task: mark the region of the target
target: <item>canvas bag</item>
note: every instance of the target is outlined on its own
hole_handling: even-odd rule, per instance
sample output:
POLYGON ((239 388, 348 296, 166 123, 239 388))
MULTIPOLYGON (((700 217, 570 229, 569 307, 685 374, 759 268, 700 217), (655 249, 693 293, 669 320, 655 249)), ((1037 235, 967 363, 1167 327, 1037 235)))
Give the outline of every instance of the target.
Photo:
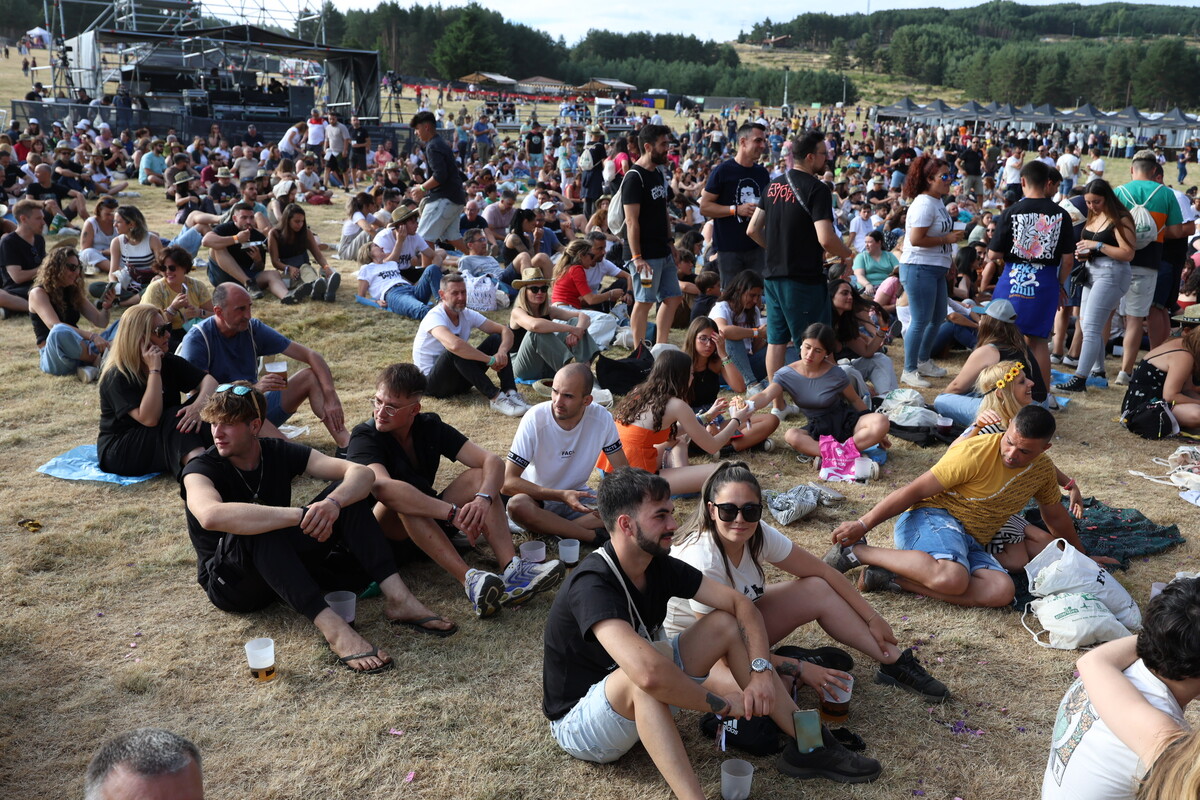
POLYGON ((1029 582, 1030 592, 1036 596, 1043 597, 1061 594, 1083 593, 1098 598, 1121 624, 1129 630, 1138 630, 1141 626, 1141 616, 1139 608, 1126 589, 1109 572, 1062 539, 1056 539, 1025 566, 1029 582), (1064 545, 1065 550, 1059 550, 1059 542, 1064 545))
POLYGON ((496 289, 499 282, 489 275, 474 276, 467 274, 462 275, 467 291, 467 304, 469 308, 479 311, 491 311, 496 310, 497 304, 496 289))
POLYGON ((823 435, 819 441, 821 456, 820 478, 823 480, 853 482, 855 478, 855 461, 861 455, 853 440, 849 439, 844 442, 838 442, 833 436, 823 435))
POLYGON ((1065 593, 1032 601, 1022 616, 1022 624, 1040 646, 1055 649, 1072 650, 1129 636, 1130 632, 1118 621, 1099 598, 1087 593, 1065 593), (1036 615, 1042 630, 1034 632, 1024 620, 1030 610, 1036 615), (1041 641, 1042 633, 1048 634, 1049 642, 1041 641))
POLYGON ((609 205, 607 220, 609 231, 613 236, 625 238, 625 218, 624 205, 622 201, 624 183, 633 175, 638 175, 641 181, 640 173, 631 168, 623 177, 609 205))

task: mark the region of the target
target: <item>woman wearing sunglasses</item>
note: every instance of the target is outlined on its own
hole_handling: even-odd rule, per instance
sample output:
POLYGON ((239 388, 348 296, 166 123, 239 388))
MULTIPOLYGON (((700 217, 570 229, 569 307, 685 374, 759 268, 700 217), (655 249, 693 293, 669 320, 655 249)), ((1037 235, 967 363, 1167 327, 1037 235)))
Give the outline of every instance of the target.
POLYGON ((98 375, 98 364, 117 326, 116 320, 109 325, 109 311, 115 300, 115 294, 111 289, 104 295, 98 307, 87 300, 81 270, 81 263, 77 250, 66 245, 50 251, 40 266, 28 299, 30 316, 40 354, 40 370, 51 375, 68 375, 74 372, 82 383, 93 382, 98 375), (80 319, 86 319, 103 332, 85 331, 79 327, 80 319))
MULTIPOLYGON (((763 618, 772 646, 785 639, 802 626, 815 620, 829 637, 879 662, 875 683, 901 687, 934 702, 949 698, 949 690, 926 672, 909 649, 901 651, 890 625, 839 573, 762 520, 763 504, 760 484, 744 461, 723 462, 704 483, 696 515, 690 532, 678 534, 670 554, 702 571, 705 577, 736 589, 752 599, 763 618), (770 563, 793 578, 768 585, 763 563, 770 563)), ((781 647, 770 658, 779 676, 807 685, 819 693, 830 685, 849 689, 849 671, 855 663, 849 654, 832 646, 812 650, 796 647, 781 647)), ((712 609, 695 600, 671 599, 664 624, 668 633, 676 636, 712 609)), ((710 672, 705 685, 716 693, 737 691, 737 682, 724 663, 717 663, 710 672)))
POLYGON ((174 353, 180 343, 185 332, 197 321, 213 315, 212 290, 207 284, 189 276, 193 266, 192 258, 188 251, 177 245, 170 245, 161 250, 153 268, 159 276, 149 286, 143 295, 142 302, 160 308, 171 326, 169 352, 174 353))
MULTIPOLYGON (((535 380, 553 377, 560 368, 573 361, 588 365, 599 349, 588 332, 590 319, 586 314, 550 304, 550 282, 537 267, 524 268, 521 278, 512 283, 513 288, 519 290, 511 311, 510 326, 514 335, 513 356, 512 361, 515 377, 524 380, 535 380)), ((568 249, 582 243, 587 249, 587 240, 576 240, 568 249)))
MULTIPOLYGON (((745 392, 746 385, 741 374, 727 350, 727 342, 713 319, 701 316, 693 320, 685 335, 683 350, 692 360, 692 373, 689 402, 695 412, 703 417, 709 432, 715 434, 720 430, 713 422, 729 404, 718 397, 722 379, 736 395, 745 392)), ((780 424, 779 417, 769 414, 759 414, 720 452, 723 457, 761 445, 764 452, 773 449, 775 443, 769 438, 780 424)))
POLYGON ((212 444, 211 427, 200 420, 200 412, 217 385, 216 380, 183 359, 167 352, 171 326, 159 308, 141 303, 125 312, 100 376, 99 388, 101 412, 97 449, 101 468, 107 472, 134 477, 154 472, 169 472, 178 479, 184 465, 212 444), (194 392, 193 402, 183 404, 180 396, 194 392))

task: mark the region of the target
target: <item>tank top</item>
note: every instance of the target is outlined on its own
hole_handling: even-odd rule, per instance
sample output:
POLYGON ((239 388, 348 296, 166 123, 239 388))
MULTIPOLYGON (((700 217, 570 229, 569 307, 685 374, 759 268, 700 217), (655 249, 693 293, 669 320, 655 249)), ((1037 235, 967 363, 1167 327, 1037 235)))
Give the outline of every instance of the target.
POLYGON ((93 234, 93 250, 101 251, 110 249, 111 242, 115 237, 115 225, 113 234, 106 234, 97 223, 95 217, 90 217, 85 224, 91 227, 93 234))
POLYGON ((128 269, 133 281, 143 287, 149 284, 155 276, 153 268, 155 257, 149 238, 155 234, 147 232, 146 236, 140 242, 132 243, 125 234, 113 238, 121 244, 121 267, 128 269))
MULTIPOLYGON (((61 323, 72 326, 77 328, 81 315, 78 306, 70 301, 72 295, 64 294, 64 300, 69 304, 64 307, 53 306, 55 311, 61 323)), ((30 318, 35 334, 36 345, 41 348, 47 340, 50 329, 39 316, 31 311, 30 318)))
POLYGON ((1110 226, 1101 231, 1094 231, 1084 228, 1081 233, 1081 238, 1086 240, 1095 241, 1107 245, 1114 246, 1118 246, 1115 231, 1115 226, 1110 226))
POLYGON ((720 375, 706 368, 692 373, 691 397, 691 405, 696 408, 704 407, 700 410, 707 410, 716 399, 720 389, 720 375))

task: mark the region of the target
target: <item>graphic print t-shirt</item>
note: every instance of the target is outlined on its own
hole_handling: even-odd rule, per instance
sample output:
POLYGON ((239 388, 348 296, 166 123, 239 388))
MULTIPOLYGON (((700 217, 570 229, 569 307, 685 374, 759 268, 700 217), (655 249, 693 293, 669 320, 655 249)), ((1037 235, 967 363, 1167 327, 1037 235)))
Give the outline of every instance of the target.
POLYGON ((989 250, 1002 254, 1006 262, 1046 266, 1058 264, 1062 256, 1074 252, 1075 240, 1070 219, 1065 210, 1051 200, 1044 198, 1025 198, 1009 208, 1001 217, 994 237, 988 245, 989 250))

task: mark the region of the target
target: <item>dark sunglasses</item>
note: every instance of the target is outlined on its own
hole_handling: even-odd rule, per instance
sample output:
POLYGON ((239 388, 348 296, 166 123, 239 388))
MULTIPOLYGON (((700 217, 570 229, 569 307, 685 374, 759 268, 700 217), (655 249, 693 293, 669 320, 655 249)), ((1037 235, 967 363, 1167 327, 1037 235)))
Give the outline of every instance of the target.
POLYGON ((251 393, 254 387, 245 385, 235 385, 231 383, 225 383, 217 387, 215 393, 219 394, 231 391, 237 396, 241 397, 251 393))
POLYGON ((74 262, 67 262, 65 268, 69 271, 78 271, 82 268, 80 262, 76 261, 74 262))
POLYGON ((947 174, 942 175, 938 176, 939 180, 946 182, 950 182, 952 179, 951 175, 947 174))
POLYGON ((740 507, 732 503, 725 503, 717 504, 713 503, 714 507, 720 520, 726 522, 733 522, 740 511, 744 522, 756 522, 760 520, 763 507, 761 503, 748 503, 740 507))
MULTIPOLYGON (((150 330, 154 335, 160 337, 169 335, 172 327, 170 323, 165 323, 154 327, 150 330)), ((240 388, 247 388, 245 387, 237 387, 240 388)))
POLYGON ((162 265, 162 270, 166 272, 178 270, 183 270, 183 267, 173 263, 169 262, 164 262, 162 265))
POLYGON ((525 287, 530 293, 545 293, 549 288, 545 285, 532 285, 525 287))

